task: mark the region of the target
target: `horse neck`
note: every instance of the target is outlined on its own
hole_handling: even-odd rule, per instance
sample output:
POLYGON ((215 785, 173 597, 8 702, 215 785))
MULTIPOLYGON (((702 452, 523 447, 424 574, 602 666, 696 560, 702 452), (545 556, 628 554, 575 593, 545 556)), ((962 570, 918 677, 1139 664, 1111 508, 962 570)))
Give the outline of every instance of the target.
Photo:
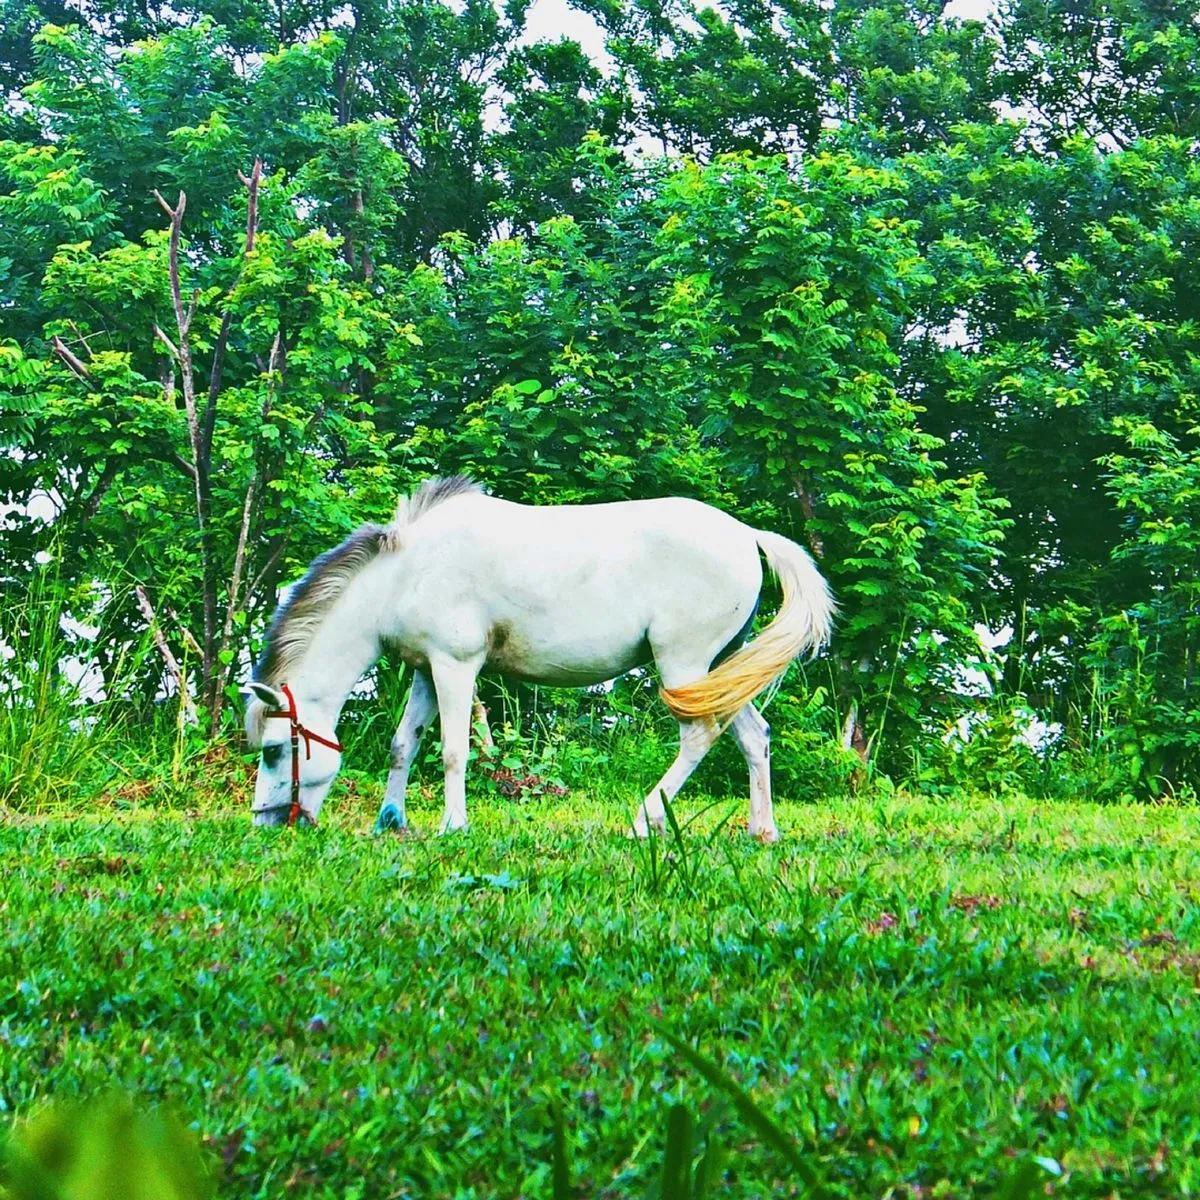
POLYGON ((378 572, 368 567, 349 583, 341 596, 325 615, 297 667, 292 685, 298 699, 304 699, 329 716, 334 725, 352 688, 379 657, 382 608, 380 601, 378 572))

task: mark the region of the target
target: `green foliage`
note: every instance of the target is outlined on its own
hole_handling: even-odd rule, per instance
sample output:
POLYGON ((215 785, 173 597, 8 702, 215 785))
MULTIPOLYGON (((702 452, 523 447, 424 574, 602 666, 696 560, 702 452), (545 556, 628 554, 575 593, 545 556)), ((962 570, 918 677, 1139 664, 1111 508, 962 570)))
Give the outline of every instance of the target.
POLYGON ((1107 798, 1101 794, 1101 783, 1110 777, 1109 763, 1089 763, 1083 771, 1073 755, 1065 754, 1035 727, 1036 716, 1025 696, 994 696, 974 713, 954 724, 938 741, 933 740, 914 750, 914 761, 904 776, 907 786, 936 792, 969 793, 972 788, 982 786, 991 794, 1003 796, 1027 792, 1040 796, 1076 796, 1082 793, 1096 800, 1107 798))
POLYGON ((699 10, 671 0, 652 0, 648 3, 587 3, 608 34, 607 46, 629 79, 629 102, 636 125, 657 139, 662 148, 702 156, 752 149, 781 150, 809 144, 819 131, 821 94, 829 71, 831 44, 822 9, 808 0, 786 0, 778 4, 731 3, 720 12, 710 6, 699 10))
MULTIPOLYGON (((1082 754, 1093 733, 1075 715, 1089 709, 1097 642, 1110 620, 1155 604, 1155 585, 1129 547, 1130 496, 1127 454, 1127 430, 1159 430, 1164 438, 1144 440, 1138 455, 1149 478, 1172 438, 1189 446, 1195 424, 1195 288, 1185 265, 1195 234, 1195 167, 1177 140, 1165 137, 1146 140, 1122 152, 1104 152, 1084 138, 1068 139, 1051 157, 1028 151, 1018 129, 959 130, 960 142, 905 160, 902 168, 923 217, 918 236, 938 280, 923 336, 907 343, 905 373, 925 399, 930 427, 946 439, 949 462, 960 471, 980 471, 1007 505, 1008 526, 988 604, 988 624, 1021 628, 1000 663, 1006 693, 1020 690, 1046 719, 1063 724, 1070 752, 1082 754)), ((1146 491, 1145 501, 1164 507, 1173 501, 1146 491)), ((1154 660, 1151 671, 1169 670, 1165 658, 1154 660)))
MULTIPOLYGON (((692 494, 805 541, 833 581, 843 608, 819 718, 790 684, 788 716, 846 737, 862 768, 956 786, 972 756, 943 754, 942 733, 967 712, 975 730, 1004 729, 1012 695, 1062 734, 1035 762, 979 747, 979 771, 1041 792, 1048 761, 1080 765, 1098 747, 1138 797, 1180 791, 1196 771, 1194 576, 1187 510, 1194 481, 1200 295, 1190 269, 1200 243, 1195 4, 1004 2, 985 23, 955 19, 931 3, 733 2, 716 11, 665 0, 578 0, 603 33, 607 58, 594 62, 574 40, 531 41, 526 3, 278 4, 269 12, 237 0, 147 7, 124 0, 5 0, 0 6, 0 506, 0 574, 21 580, 53 536, 71 589, 108 588, 107 626, 128 651, 145 632, 126 583, 142 583, 176 654, 200 644, 199 698, 213 715, 250 658, 280 586, 360 519, 384 517, 398 491, 430 471, 470 469, 502 496, 545 503, 692 494), (180 297, 196 299, 190 338, 201 436, 190 428, 169 267, 170 229, 154 195, 182 195, 180 297), (982 670, 999 688, 987 720, 963 681, 982 670), (978 627, 1022 630, 994 660, 979 646, 978 627), (247 175, 263 161, 250 250, 247 175)), ((841 751, 809 742, 805 778, 839 787, 841 751)), ((161 659, 145 656, 134 692, 152 696, 162 682, 161 659)))
POLYGON ((85 174, 82 151, 53 145, 30 145, 12 141, 0 142, 0 293, 6 300, 5 332, 10 337, 32 338, 40 332, 37 321, 45 315, 39 292, 45 267, 60 245, 81 241, 102 242, 111 233, 116 222, 103 188, 85 174))
POLYGON ((723 159, 707 168, 684 168, 672 177, 667 195, 672 212, 659 237, 669 272, 677 281, 665 306, 669 336, 690 346, 689 370, 672 383, 704 400, 705 421, 763 499, 792 491, 799 511, 781 513, 820 555, 841 603, 837 642, 839 707, 856 704, 860 721, 876 737, 885 719, 900 727, 894 743, 902 747, 953 698, 953 673, 979 653, 973 626, 1003 525, 982 476, 948 477, 934 455, 943 444, 919 428, 919 408, 899 395, 891 381, 910 305, 907 294, 930 283, 909 224, 895 216, 896 177, 845 155, 815 157, 798 181, 781 160, 723 159))
POLYGON ((1143 598, 1126 611, 1104 619, 1088 647, 1099 698, 1109 710, 1095 732, 1132 794, 1159 795, 1195 781, 1200 773, 1200 706, 1196 705, 1197 671, 1200 664, 1200 539, 1195 531, 1200 517, 1200 453, 1147 421, 1117 420, 1116 429, 1126 437, 1129 452, 1108 456, 1109 489, 1119 511, 1126 515, 1125 537, 1113 556, 1143 578, 1143 598))
POLYGON ((110 756, 127 739, 130 713, 119 697, 146 652, 144 644, 121 648, 115 661, 105 662, 103 644, 71 621, 73 607, 75 614, 93 611, 97 597, 85 594, 74 597, 77 603, 70 607, 56 560, 36 568, 23 594, 0 605, 0 776, 0 807, 30 811, 77 800, 81 792, 91 791, 113 778, 110 756), (104 666, 117 694, 99 701, 86 693, 94 689, 104 666))
POLYGON ((1091 0, 1068 8, 1034 0, 1009 0, 999 8, 1000 78, 1007 97, 1028 103, 1036 110, 1038 130, 1051 146, 1082 132, 1126 149, 1138 138, 1159 133, 1193 138, 1200 127, 1200 98, 1192 68, 1200 47, 1194 3, 1150 3, 1140 0, 1098 3, 1091 0))
MULTIPOLYGON (((842 731, 837 726, 839 711, 830 705, 828 688, 811 685, 811 674, 805 682, 786 685, 763 711, 771 725, 772 778, 774 786, 781 796, 800 798, 844 796, 855 784, 862 766, 860 757, 842 742, 842 731)), ((739 776, 744 766, 739 754, 737 764, 739 776)))

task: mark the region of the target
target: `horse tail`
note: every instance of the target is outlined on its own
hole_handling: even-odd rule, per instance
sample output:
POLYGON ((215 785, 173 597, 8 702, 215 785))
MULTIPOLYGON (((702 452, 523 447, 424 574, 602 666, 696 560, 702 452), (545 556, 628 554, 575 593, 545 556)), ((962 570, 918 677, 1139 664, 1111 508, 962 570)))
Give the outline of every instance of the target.
POLYGON ((828 585, 806 550, 792 541, 775 533, 755 530, 754 537, 782 588, 782 604, 774 620, 756 637, 695 682, 671 689, 660 689, 660 695, 671 712, 681 721, 713 716, 723 723, 729 720, 765 688, 777 679, 795 658, 805 652, 816 654, 829 639, 836 605, 828 585))

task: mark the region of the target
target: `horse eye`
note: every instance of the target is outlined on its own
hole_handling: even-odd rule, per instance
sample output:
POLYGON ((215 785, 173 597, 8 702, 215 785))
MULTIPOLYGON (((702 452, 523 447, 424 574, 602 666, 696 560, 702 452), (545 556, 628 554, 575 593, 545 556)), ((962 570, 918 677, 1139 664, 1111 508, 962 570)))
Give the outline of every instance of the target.
POLYGON ((262 757, 263 765, 268 768, 273 768, 279 763, 283 748, 282 744, 275 744, 262 747, 262 757))

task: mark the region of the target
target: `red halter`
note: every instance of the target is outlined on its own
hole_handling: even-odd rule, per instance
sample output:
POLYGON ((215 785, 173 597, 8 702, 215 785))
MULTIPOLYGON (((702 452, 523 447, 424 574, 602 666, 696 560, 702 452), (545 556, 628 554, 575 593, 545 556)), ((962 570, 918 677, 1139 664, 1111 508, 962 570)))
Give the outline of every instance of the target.
POLYGON ((288 710, 270 710, 265 713, 266 718, 284 718, 290 722, 290 736, 292 756, 291 781, 291 796, 287 823, 289 827, 294 826, 303 812, 299 801, 300 789, 300 772, 299 741, 302 735, 305 742, 306 760, 311 758, 311 745, 313 741, 340 752, 344 749, 338 741, 329 739, 309 730, 299 722, 295 699, 288 685, 283 684, 280 689, 288 702, 288 710))

